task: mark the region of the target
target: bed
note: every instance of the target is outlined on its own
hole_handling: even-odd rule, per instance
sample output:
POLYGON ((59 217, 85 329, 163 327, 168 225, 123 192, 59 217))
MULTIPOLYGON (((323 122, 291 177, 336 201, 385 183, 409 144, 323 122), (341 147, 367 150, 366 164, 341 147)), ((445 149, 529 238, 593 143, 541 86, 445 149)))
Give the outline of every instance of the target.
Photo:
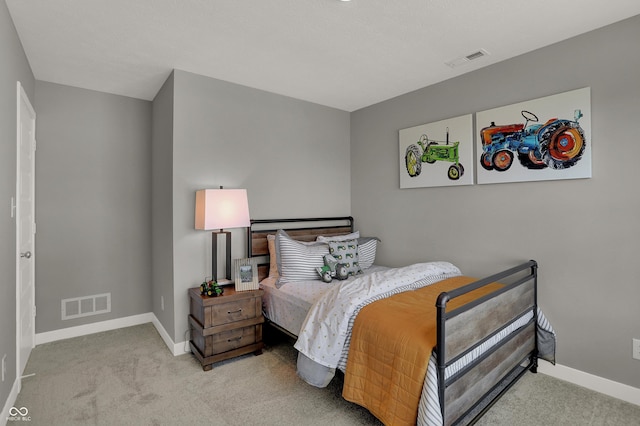
POLYGON ((263 292, 263 313, 270 325, 296 339, 295 347, 298 351, 298 375, 313 386, 325 387, 339 369, 344 374, 343 397, 368 409, 385 424, 453 425, 473 423, 528 370, 535 372, 539 357, 555 362, 555 334, 537 305, 537 263, 532 260, 482 279, 464 276, 456 266, 448 262, 426 262, 398 268, 389 268, 374 264, 378 238, 358 235, 352 217, 252 220, 248 233, 249 255, 259 259, 258 274, 263 292), (352 276, 343 281, 323 282, 315 270, 323 265, 323 254, 336 248, 347 249, 347 245, 356 249, 358 262, 348 263, 352 276))

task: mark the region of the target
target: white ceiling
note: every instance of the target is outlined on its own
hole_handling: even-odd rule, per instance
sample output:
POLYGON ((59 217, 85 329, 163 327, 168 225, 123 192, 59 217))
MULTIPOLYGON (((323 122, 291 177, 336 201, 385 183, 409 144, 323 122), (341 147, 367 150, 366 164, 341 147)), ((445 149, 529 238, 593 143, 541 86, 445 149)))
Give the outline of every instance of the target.
POLYGON ((5 0, 36 79, 148 100, 152 100, 163 83, 174 68, 349 111, 353 111, 606 25, 640 14, 640 0, 355 0, 348 2, 328 0, 5 0), (484 48, 490 55, 453 69, 446 62, 470 54, 484 48))

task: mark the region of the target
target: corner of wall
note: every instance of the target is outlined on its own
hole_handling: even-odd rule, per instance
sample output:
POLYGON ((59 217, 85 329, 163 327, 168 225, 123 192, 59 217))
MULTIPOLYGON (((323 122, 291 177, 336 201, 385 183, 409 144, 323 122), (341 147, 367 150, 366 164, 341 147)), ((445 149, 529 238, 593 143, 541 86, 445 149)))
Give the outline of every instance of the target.
POLYGON ((8 419, 11 415, 10 411, 12 407, 14 407, 18 395, 21 389, 21 382, 20 378, 16 378, 7 399, 3 409, 0 413, 0 419, 8 419))

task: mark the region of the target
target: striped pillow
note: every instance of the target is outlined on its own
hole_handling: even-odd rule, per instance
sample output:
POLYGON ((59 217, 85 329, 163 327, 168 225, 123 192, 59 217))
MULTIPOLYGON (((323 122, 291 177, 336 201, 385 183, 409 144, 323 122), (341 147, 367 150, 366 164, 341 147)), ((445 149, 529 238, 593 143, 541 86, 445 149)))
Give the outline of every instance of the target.
POLYGON ((362 237, 358 238, 359 260, 359 265, 362 270, 366 269, 370 267, 374 264, 376 255, 377 244, 380 240, 374 237, 362 237))
POLYGON ((330 253, 327 243, 313 242, 304 242, 293 240, 284 230, 279 230, 276 234, 276 246, 278 269, 280 276, 277 283, 277 287, 290 282, 301 281, 319 280, 319 276, 315 268, 324 266, 324 256, 330 253))

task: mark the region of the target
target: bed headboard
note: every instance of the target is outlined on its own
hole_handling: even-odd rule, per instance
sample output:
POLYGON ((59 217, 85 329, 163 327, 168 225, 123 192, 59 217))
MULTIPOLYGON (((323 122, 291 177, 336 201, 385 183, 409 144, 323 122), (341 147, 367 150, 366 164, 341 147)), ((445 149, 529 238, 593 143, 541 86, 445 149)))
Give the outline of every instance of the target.
POLYGON ((248 232, 248 239, 247 244, 249 257, 264 258, 263 260, 258 259, 258 276, 260 281, 269 275, 269 253, 268 248, 267 235, 274 234, 280 229, 284 229, 292 238, 302 241, 313 241, 320 235, 331 236, 348 234, 354 230, 354 219, 350 216, 343 217, 303 218, 279 219, 252 219, 248 232))

